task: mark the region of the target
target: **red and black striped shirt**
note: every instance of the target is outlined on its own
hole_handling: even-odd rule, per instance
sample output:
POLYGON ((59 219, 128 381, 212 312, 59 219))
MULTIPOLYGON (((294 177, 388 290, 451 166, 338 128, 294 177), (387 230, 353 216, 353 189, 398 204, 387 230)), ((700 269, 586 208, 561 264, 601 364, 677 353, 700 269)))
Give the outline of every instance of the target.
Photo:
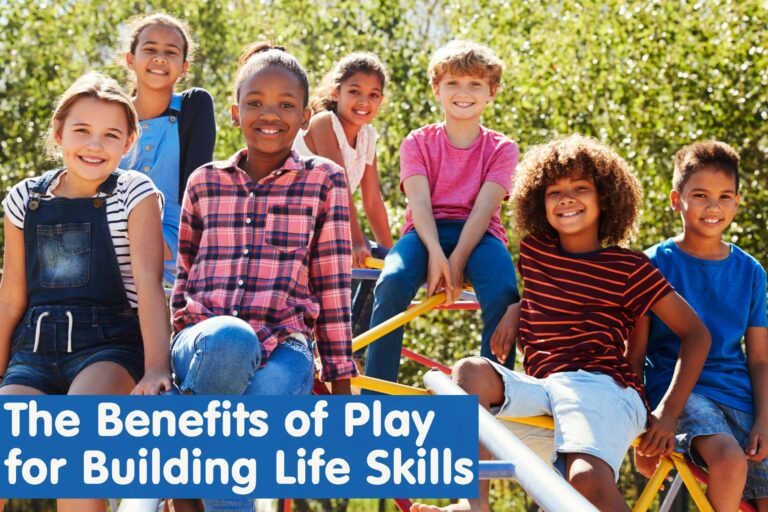
POLYGON ((660 272, 651 265, 647 256, 641 252, 611 246, 589 254, 571 255, 561 250, 557 238, 530 235, 522 239, 518 266, 524 281, 520 320, 520 337, 526 373, 540 379, 557 372, 581 370, 609 375, 622 387, 631 386, 644 398, 642 381, 632 370, 628 360, 624 355, 625 343, 635 325, 636 319, 642 317, 653 304, 673 290, 660 272))

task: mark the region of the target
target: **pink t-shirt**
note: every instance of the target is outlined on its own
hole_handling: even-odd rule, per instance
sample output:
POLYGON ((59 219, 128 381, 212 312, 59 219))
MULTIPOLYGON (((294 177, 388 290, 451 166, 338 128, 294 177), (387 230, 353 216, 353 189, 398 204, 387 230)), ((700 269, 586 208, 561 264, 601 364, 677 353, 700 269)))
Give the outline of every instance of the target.
MULTIPOLYGON (((516 143, 504 135, 481 126, 477 139, 468 148, 456 148, 449 140, 443 123, 425 126, 410 133, 403 141, 400 148, 401 175, 400 186, 402 191, 404 179, 417 175, 426 176, 429 183, 434 220, 466 220, 469 216, 482 185, 488 181, 499 184, 509 193, 512 182, 512 177, 519 159, 519 152, 516 143)), ((506 231, 501 224, 499 207, 491 217, 488 232, 507 245, 506 231)), ((406 222, 402 230, 403 234, 413 229, 412 212, 409 204, 406 210, 406 222)))

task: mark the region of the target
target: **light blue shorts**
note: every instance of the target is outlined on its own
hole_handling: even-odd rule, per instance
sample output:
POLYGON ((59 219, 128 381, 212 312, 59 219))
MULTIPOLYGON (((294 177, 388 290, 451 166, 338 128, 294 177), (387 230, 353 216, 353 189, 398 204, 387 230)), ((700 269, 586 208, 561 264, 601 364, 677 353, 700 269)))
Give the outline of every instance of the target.
POLYGON ((566 475, 565 454, 580 453, 594 456, 606 462, 612 469, 616 481, 627 450, 634 439, 646 428, 647 412, 640 395, 632 388, 621 388, 611 376, 583 371, 556 373, 541 379, 510 370, 496 363, 489 361, 502 378, 505 388, 505 399, 503 405, 490 409, 496 416, 521 417, 544 415, 553 415, 555 426, 552 460, 555 467, 561 474, 566 475))
MULTIPOLYGON (((706 468, 706 464, 697 451, 692 447, 693 438, 702 435, 729 434, 733 436, 742 448, 747 449, 749 442, 749 435, 755 418, 752 414, 735 409, 719 403, 697 393, 691 393, 678 420, 677 429, 679 433, 676 438, 678 447, 686 452, 693 462, 702 468, 706 468)), ((760 462, 748 462, 747 482, 743 494, 745 500, 768 497, 768 458, 760 462)))

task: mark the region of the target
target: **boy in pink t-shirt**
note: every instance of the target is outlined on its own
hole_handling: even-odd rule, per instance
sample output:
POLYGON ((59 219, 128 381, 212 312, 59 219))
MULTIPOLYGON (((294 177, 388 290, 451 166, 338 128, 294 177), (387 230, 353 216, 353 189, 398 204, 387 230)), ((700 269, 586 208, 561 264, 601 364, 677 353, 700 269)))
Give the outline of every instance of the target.
MULTIPOLYGON (((507 238, 499 216, 501 201, 507 197, 519 155, 516 143, 505 136, 481 126, 480 118, 485 108, 494 99, 500 83, 502 63, 490 48, 469 41, 452 41, 438 50, 430 61, 429 73, 433 91, 445 111, 445 122, 423 127, 410 133, 401 145, 401 187, 409 200, 401 239, 391 249, 376 287, 371 327, 378 325, 406 309, 419 287, 426 281, 428 296, 444 289, 449 304, 454 302, 461 293, 465 278, 474 288, 482 309, 483 329, 481 355, 491 358, 490 338, 509 305, 519 300, 513 263, 506 246, 507 238)), ((366 375, 391 381, 397 380, 404 331, 400 328, 370 344, 366 365, 366 375)))

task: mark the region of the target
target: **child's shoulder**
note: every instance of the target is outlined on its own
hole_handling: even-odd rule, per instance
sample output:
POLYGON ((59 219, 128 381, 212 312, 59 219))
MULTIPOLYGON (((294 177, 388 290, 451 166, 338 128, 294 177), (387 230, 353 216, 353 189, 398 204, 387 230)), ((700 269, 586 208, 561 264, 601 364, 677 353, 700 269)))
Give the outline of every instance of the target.
POLYGON ((194 106, 202 104, 213 104, 213 97, 206 89, 198 87, 194 87, 185 90, 180 93, 182 100, 182 108, 188 106, 186 105, 194 106))
POLYGON ((311 156, 304 156, 293 150, 292 154, 289 158, 290 165, 296 169, 305 171, 308 176, 318 175, 333 178, 338 176, 345 177, 344 169, 336 163, 329 159, 324 157, 315 155, 311 156))
POLYGON ((413 130, 406 136, 406 140, 410 139, 414 140, 431 139, 442 137, 446 137, 445 128, 444 123, 440 122, 419 127, 413 130))
POLYGON ((514 145, 516 148, 517 146, 516 142, 510 137, 505 134, 489 128, 483 125, 480 125, 481 132, 481 136, 486 138, 488 140, 494 141, 498 146, 505 145, 514 145))
POLYGON ((743 261, 745 265, 749 266, 754 268, 754 270, 764 275, 766 273, 765 270, 757 259, 753 256, 745 251, 737 245, 732 243, 731 245, 732 251, 731 257, 743 261))

